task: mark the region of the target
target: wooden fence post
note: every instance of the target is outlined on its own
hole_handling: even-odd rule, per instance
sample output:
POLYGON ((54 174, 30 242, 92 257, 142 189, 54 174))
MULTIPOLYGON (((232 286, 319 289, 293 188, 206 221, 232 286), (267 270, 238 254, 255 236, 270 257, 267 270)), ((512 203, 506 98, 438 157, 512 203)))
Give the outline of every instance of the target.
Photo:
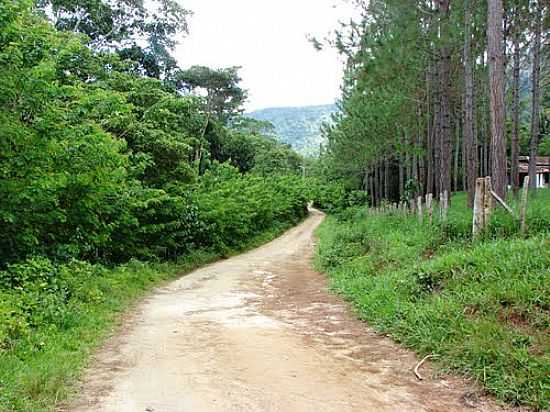
POLYGON ((449 202, 448 204, 448 200, 449 193, 445 190, 444 192, 440 194, 440 217, 442 221, 446 221, 447 219, 449 202))
POLYGON ((477 178, 475 185, 475 193, 473 215, 473 227, 472 232, 474 237, 477 237, 483 230, 485 224, 484 217, 484 206, 485 202, 484 198, 485 194, 485 178, 477 178))
POLYGON ((418 219, 419 223, 423 224, 423 215, 422 200, 422 196, 419 196, 417 199, 417 211, 418 219))
POLYGON ((483 207, 484 209, 484 230, 488 226, 490 222, 494 204, 493 198, 491 193, 492 191, 492 184, 491 177, 485 177, 484 194, 484 203, 483 207))
POLYGON ((525 234, 527 229, 526 222, 526 214, 528 197, 529 185, 529 176, 526 176, 523 183, 523 187, 522 191, 520 207, 520 233, 525 234))
POLYGON ((429 223, 431 226, 433 219, 433 207, 432 203, 433 199, 433 195, 434 194, 430 193, 426 195, 426 207, 428 214, 429 223))

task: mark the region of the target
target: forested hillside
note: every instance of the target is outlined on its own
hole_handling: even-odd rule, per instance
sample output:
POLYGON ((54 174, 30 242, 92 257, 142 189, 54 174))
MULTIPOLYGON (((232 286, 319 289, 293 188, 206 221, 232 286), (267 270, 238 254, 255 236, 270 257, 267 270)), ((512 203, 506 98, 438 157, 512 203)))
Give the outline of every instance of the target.
POLYGON ((275 128, 274 132, 282 142, 291 145, 293 149, 305 156, 319 155, 320 146, 326 144, 326 140, 323 136, 322 131, 322 124, 331 122, 331 115, 337 111, 336 105, 322 105, 316 106, 269 108, 256 111, 247 114, 251 117, 258 120, 270 122, 275 128))

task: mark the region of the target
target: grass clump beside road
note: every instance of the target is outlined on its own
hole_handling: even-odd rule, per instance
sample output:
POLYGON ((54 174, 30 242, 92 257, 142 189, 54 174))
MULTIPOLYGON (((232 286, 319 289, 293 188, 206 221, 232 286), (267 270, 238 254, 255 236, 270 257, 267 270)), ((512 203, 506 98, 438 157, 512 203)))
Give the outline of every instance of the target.
POLYGON ((46 258, 38 257, 10 266, 6 271, 0 271, 0 281, 4 283, 13 282, 13 288, 0 289, 0 412, 26 411, 52 411, 76 390, 76 385, 94 350, 114 332, 121 319, 121 315, 126 312, 155 287, 166 281, 174 279, 198 267, 223 257, 256 247, 276 237, 293 225, 289 223, 276 225, 242 244, 238 249, 220 251, 198 250, 172 263, 144 263, 136 260, 112 269, 76 260, 63 264, 55 264, 46 258))
POLYGON ((528 215, 529 233, 525 238, 518 233, 517 222, 503 211, 496 211, 491 227, 482 239, 471 241, 471 212, 467 209, 465 195, 454 196, 447 223, 420 224, 414 216, 404 216, 394 212, 367 217, 364 209, 351 209, 337 216, 330 216, 318 230, 319 240, 316 264, 330 276, 332 287, 354 305, 360 317, 378 330, 390 335, 397 341, 421 354, 436 354, 440 367, 475 378, 487 391, 512 404, 525 404, 540 410, 550 409, 550 191, 544 190, 531 200, 528 215))

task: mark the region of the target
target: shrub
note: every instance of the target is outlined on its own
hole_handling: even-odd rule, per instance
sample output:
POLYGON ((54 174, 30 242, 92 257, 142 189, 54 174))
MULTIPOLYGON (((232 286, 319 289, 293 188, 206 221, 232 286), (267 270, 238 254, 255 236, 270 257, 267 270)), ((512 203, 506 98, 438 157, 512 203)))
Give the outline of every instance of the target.
POLYGON ((309 194, 314 206, 330 213, 336 213, 344 211, 347 208, 357 206, 364 206, 368 201, 368 195, 366 191, 352 190, 347 189, 343 183, 330 183, 312 178, 308 180, 309 194))

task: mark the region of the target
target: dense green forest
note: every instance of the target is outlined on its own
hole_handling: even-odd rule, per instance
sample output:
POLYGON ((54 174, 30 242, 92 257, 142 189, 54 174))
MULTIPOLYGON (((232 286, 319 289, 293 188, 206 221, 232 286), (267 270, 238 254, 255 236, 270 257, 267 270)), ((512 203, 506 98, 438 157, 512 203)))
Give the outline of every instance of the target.
POLYGON ((80 258, 92 261, 122 262, 132 257, 176 257, 193 248, 205 246, 223 246, 233 238, 216 236, 221 231, 240 233, 242 238, 261 229, 275 217, 292 220, 304 214, 303 200, 291 191, 298 183, 282 176, 299 170, 300 158, 288 148, 261 134, 262 124, 237 116, 246 94, 238 85, 239 78, 235 69, 217 70, 198 68, 182 71, 168 64, 170 39, 161 37, 179 29, 170 22, 185 18, 185 11, 172 4, 173 9, 166 10, 167 27, 154 26, 163 33, 148 33, 149 27, 131 23, 128 33, 151 37, 151 43, 138 51, 136 44, 109 51, 111 41, 125 45, 131 39, 105 39, 102 33, 112 29, 102 26, 112 13, 137 13, 141 10, 93 10, 72 12, 70 6, 54 4, 60 29, 74 23, 74 14, 85 13, 86 29, 90 24, 91 38, 75 34, 73 29, 57 30, 41 16, 40 9, 25 2, 2 2, 2 68, 0 83, 2 88, 2 163, 0 207, 3 230, 0 253, 4 265, 37 254, 57 259, 80 258), (231 215, 231 199, 237 203, 245 221, 231 215), (203 99, 187 92, 197 88, 208 90, 208 97, 203 99), (253 216, 248 216, 246 204, 258 210, 253 216), (225 198, 224 205, 216 203, 216 194, 225 198), (280 186, 290 187, 288 194, 280 190, 280 186), (269 196, 286 198, 270 202, 269 196), (264 180, 266 174, 280 178, 264 180))
POLYGON ((518 168, 519 155, 530 156, 531 186, 535 186, 536 156, 550 156, 550 57, 547 46, 550 18, 547 4, 542 1, 515 0, 506 2, 504 9, 502 1, 360 1, 356 2, 358 17, 324 41, 313 40, 317 47, 337 47, 347 61, 343 95, 333 122, 327 133, 328 146, 321 163, 328 180, 343 179, 351 186, 370 191, 372 203, 377 204, 384 200, 394 201, 425 194, 466 190, 472 205, 475 177, 491 175, 498 192, 503 198, 509 183, 515 191, 521 185, 518 168))
POLYGON ((291 145, 294 150, 307 157, 318 157, 321 147, 327 143, 322 131, 325 123, 330 123, 331 119, 331 115, 337 111, 337 107, 333 104, 328 105, 295 107, 283 107, 262 109, 248 113, 247 115, 257 120, 270 122, 274 127, 274 132, 281 142, 291 145))

